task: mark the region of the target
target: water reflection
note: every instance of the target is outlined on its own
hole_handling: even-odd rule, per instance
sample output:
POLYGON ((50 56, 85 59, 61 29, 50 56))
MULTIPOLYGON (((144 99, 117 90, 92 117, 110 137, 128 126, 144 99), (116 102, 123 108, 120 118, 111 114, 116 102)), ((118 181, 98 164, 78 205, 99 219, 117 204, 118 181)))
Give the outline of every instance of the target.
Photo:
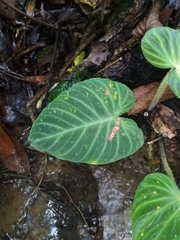
POLYGON ((93 174, 96 179, 98 183, 99 189, 99 201, 101 205, 102 209, 102 215, 101 217, 103 229, 103 240, 132 240, 131 231, 131 206, 135 191, 142 178, 151 170, 144 164, 148 164, 141 158, 134 155, 126 159, 118 161, 114 163, 102 166, 94 167, 92 169, 93 174))

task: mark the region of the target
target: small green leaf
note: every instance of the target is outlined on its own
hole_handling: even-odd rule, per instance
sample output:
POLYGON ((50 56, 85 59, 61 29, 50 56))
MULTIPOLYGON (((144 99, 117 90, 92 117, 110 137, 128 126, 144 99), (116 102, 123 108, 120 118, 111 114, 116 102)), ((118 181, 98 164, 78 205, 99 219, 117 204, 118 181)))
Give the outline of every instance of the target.
POLYGON ((75 67, 76 67, 84 60, 85 56, 85 52, 83 50, 78 56, 77 55, 73 61, 74 65, 66 70, 68 71, 66 72, 70 72, 68 73, 72 72, 75 67))
POLYGON ((60 81, 60 82, 50 93, 49 100, 52 101, 59 95, 64 91, 69 89, 75 84, 86 79, 91 78, 92 78, 92 74, 89 72, 85 70, 80 70, 82 71, 75 72, 72 77, 71 79, 67 80, 60 81))
POLYGON ((180 192, 176 184, 167 176, 163 174, 158 173, 154 173, 146 176, 139 186, 138 186, 132 208, 132 230, 133 240, 173 240, 180 239, 180 192))
POLYGON ((133 107, 135 100, 133 93, 128 87, 120 83, 112 81, 108 79, 98 78, 93 78, 73 85, 69 90, 63 92, 43 110, 34 123, 30 132, 29 140, 31 145, 40 151, 44 151, 61 159, 68 160, 74 162, 80 162, 92 164, 103 164, 115 161, 130 155, 139 149, 142 145, 144 141, 142 131, 133 120, 119 117, 120 115, 125 113, 133 107))
POLYGON ((180 67, 180 49, 179 45, 180 39, 180 30, 175 30, 171 28, 167 27, 157 27, 151 29, 147 31, 142 39, 141 43, 141 47, 144 55, 147 60, 153 65, 156 67, 165 69, 166 68, 174 68, 179 69, 180 67))
POLYGON ((49 100, 52 101, 64 91, 67 90, 72 87, 73 83, 68 80, 65 80, 61 82, 53 89, 52 90, 50 93, 49 100))

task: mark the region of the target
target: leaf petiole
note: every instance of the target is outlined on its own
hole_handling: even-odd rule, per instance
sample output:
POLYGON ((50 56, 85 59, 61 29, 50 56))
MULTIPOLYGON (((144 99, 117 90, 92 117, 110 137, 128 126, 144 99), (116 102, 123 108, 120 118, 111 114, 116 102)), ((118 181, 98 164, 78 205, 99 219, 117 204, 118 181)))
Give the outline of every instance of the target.
POLYGON ((151 102, 148 108, 148 111, 151 111, 156 105, 160 99, 163 95, 168 85, 169 76, 170 72, 171 72, 175 69, 173 68, 171 68, 165 76, 162 81, 158 89, 151 102))

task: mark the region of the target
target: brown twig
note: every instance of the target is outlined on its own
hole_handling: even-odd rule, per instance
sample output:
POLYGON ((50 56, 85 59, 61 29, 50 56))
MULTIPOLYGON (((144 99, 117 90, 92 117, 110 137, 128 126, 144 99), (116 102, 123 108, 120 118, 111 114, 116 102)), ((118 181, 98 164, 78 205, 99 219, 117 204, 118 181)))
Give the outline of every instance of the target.
POLYGON ((82 218, 82 219, 84 222, 86 227, 90 227, 89 226, 83 214, 80 209, 75 203, 69 193, 66 189, 61 183, 60 185, 66 193, 70 201, 74 206, 77 210, 82 218))
POLYGON ((3 4, 9 7, 15 11, 25 16, 33 21, 38 22, 38 23, 54 29, 55 28, 54 25, 48 23, 39 19, 37 19, 25 13, 14 6, 10 4, 4 0, 0 0, 3 4))
POLYGON ((99 71, 94 74, 94 76, 98 76, 101 72, 105 71, 105 70, 113 65, 118 62, 122 60, 122 57, 120 57, 111 63, 107 65, 103 68, 99 70, 99 71))
POLYGON ((48 158, 47 153, 44 153, 45 160, 44 161, 44 168, 41 176, 37 186, 35 188, 31 194, 32 196, 37 192, 39 188, 42 183, 43 179, 45 175, 46 168, 48 160, 48 158))
POLYGON ((4 75, 18 79, 23 81, 27 79, 21 75, 14 72, 8 69, 6 65, 4 66, 0 65, 0 73, 4 74, 4 75))
POLYGON ((18 57, 22 57, 27 54, 39 48, 46 46, 47 45, 43 42, 37 42, 37 43, 33 45, 29 48, 28 48, 25 50, 17 54, 18 57))

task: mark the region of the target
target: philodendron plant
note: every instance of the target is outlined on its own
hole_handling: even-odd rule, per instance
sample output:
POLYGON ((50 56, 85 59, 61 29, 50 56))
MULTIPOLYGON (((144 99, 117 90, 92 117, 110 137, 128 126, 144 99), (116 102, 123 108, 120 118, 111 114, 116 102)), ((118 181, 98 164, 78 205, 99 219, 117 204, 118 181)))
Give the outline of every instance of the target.
POLYGON ((142 131, 133 120, 119 116, 130 110, 133 106, 135 102, 135 97, 131 90, 123 84, 104 78, 92 78, 76 84, 75 84, 68 90, 64 91, 51 102, 49 104, 41 113, 33 124, 30 132, 29 139, 30 144, 39 151, 46 152, 60 159, 66 160, 79 163, 98 164, 106 164, 123 158, 130 155, 139 149, 144 144, 144 139, 142 131))
POLYGON ((171 28, 161 26, 163 27, 159 27, 153 28, 146 32, 146 33, 142 39, 141 44, 142 51, 146 59, 153 65, 158 68, 166 69, 170 69, 162 81, 162 82, 148 110, 151 110, 157 103, 163 94, 168 84, 173 92, 174 92, 176 96, 180 98, 180 45, 179 47, 180 39, 180 29, 175 30, 171 28))
MULTIPOLYGON (((137 189, 132 208, 132 232, 133 240, 173 240, 180 239, 180 192, 174 181, 167 175, 158 173, 148 174, 140 184, 137 189)), ((156 105, 168 84, 177 97, 180 97, 180 46, 179 48, 180 40, 180 30, 175 30, 168 27, 159 27, 148 30, 142 40, 141 45, 143 53, 147 60, 156 67, 161 68, 170 68, 169 72, 165 76, 152 102, 149 107, 149 111, 156 105)))
MULTIPOLYGON (((133 93, 126 85, 103 78, 93 78, 76 84, 69 89, 61 93, 45 108, 33 124, 30 134, 29 139, 30 144, 39 151, 46 152, 58 158, 78 163, 99 164, 106 164, 123 158, 130 155, 139 149, 143 145, 144 141, 142 132, 134 121, 121 116, 133 107, 135 100, 133 93)), ((180 239, 180 192, 174 181, 167 176, 159 173, 154 173, 145 177, 138 187, 133 204, 132 213, 133 240, 171 240, 180 239)), ((159 68, 171 68, 165 77, 149 109, 154 107, 168 84, 176 95, 180 98, 180 31, 165 27, 160 27, 149 30, 142 39, 142 49, 145 56, 150 63, 159 68)))

